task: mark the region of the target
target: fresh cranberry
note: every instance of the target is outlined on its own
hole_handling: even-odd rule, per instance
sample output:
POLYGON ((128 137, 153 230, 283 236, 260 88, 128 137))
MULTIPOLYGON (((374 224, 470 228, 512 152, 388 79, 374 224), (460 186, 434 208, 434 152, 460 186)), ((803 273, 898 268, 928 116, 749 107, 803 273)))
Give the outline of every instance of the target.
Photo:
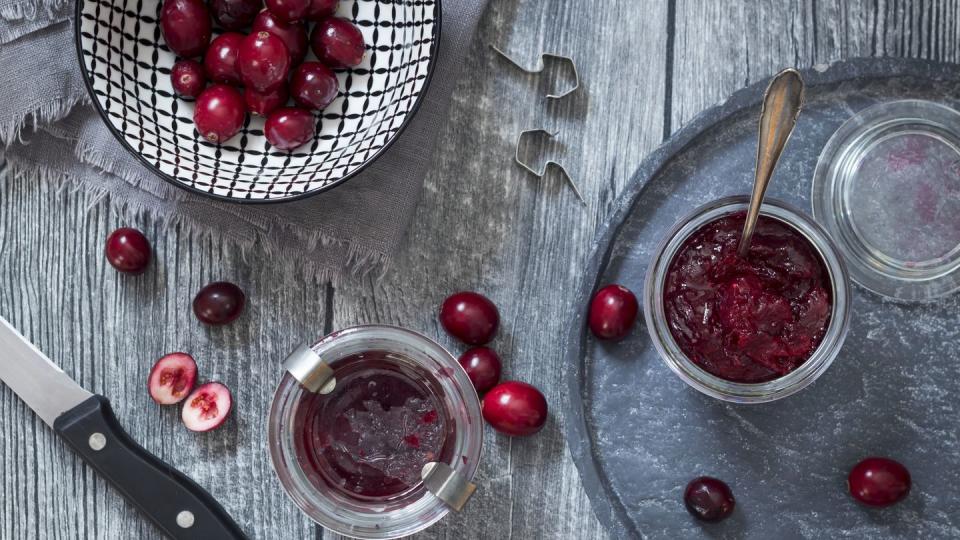
POLYGON ((460 292, 447 297, 441 306, 439 318, 442 325, 448 333, 470 345, 482 345, 491 341, 497 331, 499 323, 499 314, 495 305, 486 297, 474 292, 460 292))
POLYGON ((728 485, 719 479, 703 476, 694 479, 688 483, 684 495, 684 502, 689 513, 698 519, 710 522, 716 522, 727 518, 733 511, 735 507, 735 499, 728 485))
POLYGON ((210 8, 212 12, 214 20, 222 27, 227 30, 240 30, 250 25, 262 7, 262 0, 210 0, 210 8))
POLYGON ((193 388, 196 380, 197 368, 195 361, 189 354, 177 352, 166 355, 158 360, 152 368, 148 378, 148 390, 150 395, 155 402, 162 405, 168 405, 177 403, 184 399, 193 388))
POLYGON ((857 464, 850 472, 848 476, 848 487, 851 494, 855 499, 867 505, 877 507, 885 507, 899 502, 909 494, 911 487, 911 477, 908 470, 898 462, 884 457, 868 457, 857 464))
POLYGON ((256 33, 262 31, 268 32, 280 38, 286 46, 291 58, 291 65, 296 66, 304 60, 308 47, 308 35, 304 22, 298 22, 284 23, 268 10, 264 10, 258 14, 253 23, 251 32, 256 33))
POLYGON ((483 398, 481 406, 483 418, 496 430, 512 436, 526 436, 534 434, 541 430, 545 424, 548 417, 548 408, 546 400, 540 391, 533 386, 523 382, 509 381, 500 384, 491 389, 483 398))
POLYGON ((608 285, 597 292, 591 303, 589 314, 589 325, 591 330, 598 339, 621 339, 629 333, 635 321, 639 307, 635 295, 628 289, 620 285, 608 285))
POLYGON ((319 21, 335 13, 338 5, 338 0, 312 0, 307 14, 307 18, 312 21, 319 21))
POLYGON ((302 64, 294 71, 290 83, 290 92, 295 102, 301 106, 310 109, 323 110, 338 96, 338 81, 334 72, 321 63, 309 61, 302 64))
POLYGON ((291 59, 288 51, 282 39, 266 31, 260 31, 249 35, 245 38, 240 47, 237 63, 244 85, 260 92, 265 92, 275 88, 284 83, 291 65, 291 59))
POLYGON ((311 5, 311 0, 266 0, 265 2, 267 9, 283 22, 294 22, 299 21, 307 15, 311 5))
POLYGON ((264 132, 266 138, 270 144, 279 149, 289 151, 298 147, 313 139, 316 129, 316 120, 311 112, 304 109, 293 107, 284 107, 276 110, 269 115, 265 123, 264 132))
POLYGON ((111 233, 107 239, 105 251, 107 260, 116 270, 130 274, 140 274, 145 271, 151 259, 151 249, 148 239, 139 231, 132 228, 119 228, 111 233))
POLYGON ((185 426, 192 431, 199 432, 209 431, 222 425, 228 417, 232 408, 232 395, 226 386, 218 382, 209 382, 200 386, 187 397, 181 413, 182 420, 185 426))
POLYGON ((317 23, 310 36, 312 49, 320 61, 335 69, 354 67, 361 63, 365 50, 364 40, 361 31, 349 20, 337 17, 329 17, 317 23))
POLYGON ((203 67, 199 62, 189 59, 178 60, 171 69, 171 82, 174 90, 181 98, 196 98, 202 92, 206 85, 206 78, 203 67))
POLYGON ((204 67, 208 76, 215 82, 238 85, 241 83, 240 75, 236 65, 239 49, 244 39, 244 35, 234 32, 226 32, 213 40, 207 50, 204 59, 204 67))
POLYGON ((462 354, 459 359, 459 363, 463 367, 478 393, 482 393, 487 391, 499 382, 501 374, 501 361, 496 352, 487 347, 475 347, 462 354))
POLYGON ((197 100, 194 112, 194 120, 196 129, 203 137, 212 142, 223 142, 234 136, 243 126, 245 119, 245 106, 243 98, 237 90, 227 85, 221 84, 216 84, 209 87, 201 93, 197 100))
POLYGON ((242 312, 245 304, 245 296, 243 292, 237 285, 227 282, 214 282, 201 289, 194 298, 193 305, 193 311, 199 320, 210 325, 223 325, 232 322, 238 318, 242 312))
POLYGON ((210 15, 205 4, 202 0, 164 0, 161 10, 160 19, 161 30, 167 46, 178 56, 188 58, 200 56, 208 46, 212 33, 212 27, 210 15))
POLYGON ((244 99, 249 113, 265 117, 277 109, 285 105, 289 97, 286 85, 281 85, 277 89, 262 93, 247 89, 244 93, 244 99))

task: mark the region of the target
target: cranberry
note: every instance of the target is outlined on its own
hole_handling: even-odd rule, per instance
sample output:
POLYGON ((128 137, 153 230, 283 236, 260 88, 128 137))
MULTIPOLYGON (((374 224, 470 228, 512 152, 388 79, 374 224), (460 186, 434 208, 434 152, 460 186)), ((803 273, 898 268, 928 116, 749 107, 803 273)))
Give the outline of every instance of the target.
POLYGON ((523 382, 509 381, 500 384, 491 389, 483 398, 481 405, 483 418, 496 430, 512 436, 527 436, 539 432, 545 424, 548 416, 548 408, 546 400, 540 391, 533 386, 523 382))
POLYGON ((209 431, 222 425, 229 415, 232 407, 232 396, 228 388, 219 382, 209 382, 200 386, 188 396, 181 412, 181 417, 185 426, 192 431, 199 432, 209 431))
POLYGON ((735 499, 728 485, 719 479, 703 476, 694 479, 688 483, 684 495, 684 502, 689 513, 698 519, 710 522, 720 521, 730 516, 735 507, 735 499))
POLYGON ((336 12, 338 4, 338 0, 312 0, 307 14, 307 18, 312 21, 319 21, 327 17, 332 15, 336 12))
POLYGON ((237 63, 244 85, 260 92, 265 92, 275 88, 284 83, 291 65, 291 59, 285 44, 282 39, 266 31, 260 31, 247 36, 241 44, 238 56, 237 63))
POLYGON ((464 342, 473 345, 482 345, 487 343, 493 338, 497 331, 499 323, 499 316, 496 306, 484 296, 474 292, 459 292, 448 297, 443 303, 440 310, 440 322, 447 332, 464 342))
POLYGON ((639 307, 635 295, 628 289, 620 285, 608 285, 597 292, 591 303, 589 314, 589 326, 594 335, 600 339, 621 339, 629 333, 635 321, 639 307))
POLYGON ((181 98, 196 98, 202 92, 206 85, 206 78, 203 67, 200 63, 194 60, 187 59, 185 60, 178 60, 171 69, 171 82, 174 90, 181 98))
POLYGON ((238 318, 242 312, 245 304, 245 296, 243 292, 237 285, 227 282, 214 282, 204 287, 198 292, 193 301, 193 311, 199 320, 210 325, 223 325, 232 322, 238 318))
POLYGON ((266 8, 280 20, 284 22, 293 22, 301 20, 307 15, 311 5, 311 0, 265 0, 266 8))
POLYGON ((212 11, 213 17, 218 24, 225 29, 234 31, 243 29, 251 24, 262 6, 262 0, 210 0, 210 7, 212 11))
POLYGON ((139 231, 132 228, 119 228, 111 233, 107 238, 105 252, 108 262, 118 271, 130 274, 140 274, 145 271, 151 259, 151 249, 148 239, 139 231))
POLYGON ((338 95, 338 81, 334 72, 321 63, 309 61, 302 64, 294 71, 290 83, 290 91, 295 102, 305 108, 321 110, 328 106, 338 95))
POLYGON ((204 65, 207 75, 215 82, 238 85, 241 83, 239 72, 236 65, 239 48, 244 39, 244 35, 234 32, 226 32, 213 40, 206 52, 204 59, 204 65))
POLYGON ((487 347, 475 347, 467 351, 460 356, 459 363, 463 367, 478 393, 482 393, 487 391, 499 382, 501 374, 501 361, 496 352, 487 347))
POLYGON ((187 58, 199 56, 205 51, 212 35, 212 26, 209 13, 205 4, 202 0, 164 0, 160 15, 160 24, 162 33, 168 47, 179 56, 187 58))
POLYGON ((197 100, 194 112, 194 120, 197 131, 204 137, 212 142, 223 142, 234 136, 243 126, 245 118, 245 105, 242 97, 236 89, 223 84, 215 84, 203 91, 197 100))
POLYGON ((266 138, 270 144, 279 149, 289 151, 303 145, 314 137, 316 130, 316 120, 311 112, 304 109, 292 107, 284 107, 276 110, 268 116, 265 123, 264 132, 266 138))
POLYGON ((347 19, 336 17, 329 17, 316 24, 310 37, 312 50, 322 62, 335 69, 354 67, 361 63, 365 50, 364 39, 359 29, 347 19))
POLYGON ((245 90, 244 97, 248 112, 261 116, 266 116, 280 107, 285 105, 289 97, 287 88, 284 84, 276 89, 263 93, 252 90, 245 90))
POLYGON ((884 457, 868 457, 857 464, 850 472, 848 478, 848 487, 851 494, 855 499, 869 506, 884 507, 897 503, 903 499, 909 494, 911 487, 911 477, 908 470, 898 462, 884 457))
POLYGON ((148 378, 148 390, 150 395, 155 402, 162 405, 168 405, 177 403, 184 399, 194 386, 197 374, 197 367, 193 358, 189 354, 177 352, 166 355, 158 360, 152 368, 148 378))
POLYGON ((286 46, 291 58, 291 65, 299 65, 306 56, 308 45, 308 38, 307 31, 303 22, 296 22, 286 23, 282 21, 269 11, 264 10, 255 18, 252 28, 253 34, 264 30, 280 38, 286 46))

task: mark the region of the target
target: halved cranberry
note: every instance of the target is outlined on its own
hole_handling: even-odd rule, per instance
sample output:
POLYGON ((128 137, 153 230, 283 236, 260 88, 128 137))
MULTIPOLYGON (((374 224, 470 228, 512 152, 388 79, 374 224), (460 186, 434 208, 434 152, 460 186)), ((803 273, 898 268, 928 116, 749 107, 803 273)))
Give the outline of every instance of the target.
POLYGON ((142 274, 148 266, 151 259, 151 248, 148 240, 139 230, 124 227, 113 231, 107 238, 105 249, 105 254, 108 261, 116 270, 130 274, 142 274))
POLYGON ((310 7, 307 13, 307 18, 312 21, 319 21, 335 13, 338 5, 338 0, 312 0, 310 3, 310 7))
POLYGON ((702 476, 694 479, 688 483, 684 495, 684 503, 689 513, 698 519, 710 522, 720 521, 728 517, 733 511, 735 507, 735 500, 729 486, 721 480, 712 477, 702 476))
POLYGON ((296 22, 286 23, 280 20, 268 10, 264 10, 257 15, 252 26, 252 33, 266 31, 280 38, 286 46, 291 58, 291 65, 295 66, 301 63, 306 56, 308 45, 308 36, 306 28, 303 22, 296 22))
POLYGON ((311 0, 265 0, 267 9, 283 22, 294 22, 303 19, 307 14, 311 6, 311 0))
POLYGON ((223 142, 234 136, 243 126, 245 119, 245 106, 243 98, 236 89, 224 84, 215 84, 203 91, 197 99, 194 114, 194 121, 196 129, 203 137, 212 142, 223 142))
POLYGON ((171 83, 175 92, 182 98, 196 98, 202 92, 206 85, 206 78, 203 67, 199 62, 191 59, 183 59, 177 61, 171 69, 171 83))
POLYGON ((148 378, 148 391, 153 400, 160 405, 168 405, 177 403, 184 399, 194 387, 197 374, 197 367, 195 361, 189 354, 178 352, 166 355, 158 360, 152 368, 148 378))
POLYGON ((232 395, 226 386, 218 382, 208 382, 195 389, 187 398, 182 409, 181 417, 185 426, 192 431, 199 432, 205 432, 216 428, 223 424, 230 414, 232 406, 232 395))
POLYGON ((312 49, 320 61, 335 69, 354 67, 361 63, 365 52, 365 46, 363 36, 360 30, 349 20, 337 17, 329 17, 317 23, 310 36, 312 49))
POLYGON ((325 108, 337 97, 339 88, 338 81, 334 72, 321 63, 309 61, 302 64, 294 71, 290 83, 290 93, 297 104, 309 109, 321 110, 325 108))
POLYGON ((301 146, 314 138, 316 130, 316 120, 311 112, 304 109, 292 107, 285 107, 276 110, 268 116, 265 123, 264 132, 266 138, 270 144, 279 149, 289 151, 301 146))
POLYGON ((467 351, 460 356, 459 361, 479 394, 487 391, 498 383, 500 379, 502 366, 499 356, 491 349, 487 347, 475 347, 467 351))
POLYGON ((523 382, 509 381, 498 385, 491 389, 483 398, 481 405, 483 418, 496 430, 512 436, 526 436, 534 434, 541 430, 548 418, 548 406, 543 394, 533 386, 523 382))
POLYGON ((161 31, 167 45, 176 55, 187 58, 199 56, 203 53, 209 44, 212 33, 212 27, 210 15, 205 4, 202 0, 164 0, 161 10, 160 17, 161 31))
POLYGON ((290 55, 283 41, 278 37, 266 31, 260 31, 247 36, 241 44, 237 61, 237 65, 244 85, 260 92, 264 92, 274 89, 285 82, 291 63, 290 55))
POLYGON ((212 12, 214 20, 222 27, 227 30, 240 30, 250 25, 260 10, 263 4, 262 0, 210 0, 210 8, 212 12))
POLYGON ((868 457, 857 464, 850 472, 848 476, 848 488, 852 496, 857 500, 867 505, 877 507, 885 507, 896 503, 902 500, 909 494, 912 484, 909 472, 902 464, 894 460, 882 457, 868 457))
POLYGON ((242 312, 245 304, 245 296, 243 292, 237 285, 227 282, 215 282, 207 285, 198 292, 193 301, 193 311, 199 320, 210 325, 221 325, 230 323, 237 319, 242 312))
POLYGON ((208 48, 204 57, 204 67, 209 78, 216 82, 237 85, 241 83, 240 75, 236 65, 239 48, 244 39, 244 35, 234 32, 226 32, 213 40, 208 48))
POLYGON ((470 345, 482 345, 487 343, 493 338, 497 331, 499 323, 499 314, 495 305, 484 296, 474 292, 459 292, 448 297, 442 304, 439 317, 442 325, 448 333, 470 345))
POLYGON ((244 99, 249 113, 265 117, 272 112, 286 104, 289 97, 286 85, 281 85, 277 89, 262 93, 249 89, 244 92, 244 99))
POLYGON ((589 314, 589 327, 596 337, 600 339, 621 339, 629 333, 636 319, 639 307, 635 295, 628 289, 620 285, 608 285, 597 292, 591 303, 589 314))

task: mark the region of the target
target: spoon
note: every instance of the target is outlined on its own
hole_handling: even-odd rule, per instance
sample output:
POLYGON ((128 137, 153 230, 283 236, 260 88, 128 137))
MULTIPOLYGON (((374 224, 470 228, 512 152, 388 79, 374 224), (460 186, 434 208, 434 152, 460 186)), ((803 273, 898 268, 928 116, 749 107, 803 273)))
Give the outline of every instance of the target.
POLYGON ((755 179, 743 232, 738 247, 738 254, 742 257, 746 257, 759 215, 760 208, 768 185, 784 148, 794 129, 804 101, 804 84, 800 74, 797 70, 790 68, 782 71, 775 76, 766 90, 764 96, 759 125, 759 135, 755 179))

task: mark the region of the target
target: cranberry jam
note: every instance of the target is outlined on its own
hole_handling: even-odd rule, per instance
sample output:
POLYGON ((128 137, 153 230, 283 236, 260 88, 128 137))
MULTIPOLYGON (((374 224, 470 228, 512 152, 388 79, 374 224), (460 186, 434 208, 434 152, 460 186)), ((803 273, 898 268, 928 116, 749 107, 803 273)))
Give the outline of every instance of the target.
POLYGON ((746 214, 739 211, 707 223, 687 238, 670 263, 663 289, 664 309, 670 332, 679 347, 691 361, 706 371, 725 380, 741 383, 761 383, 781 377, 795 370, 811 356, 823 339, 830 322, 833 296, 829 272, 817 250, 806 237, 789 225, 772 217, 760 216, 747 258, 738 257, 737 250, 746 214))
POLYGON ((301 468, 314 472, 313 477, 357 500, 383 500, 397 497, 421 486, 421 469, 427 462, 450 459, 451 446, 448 442, 454 434, 454 427, 442 404, 442 391, 434 377, 403 362, 398 362, 395 353, 368 351, 349 356, 333 363, 337 385, 329 395, 305 393, 295 421, 296 431, 302 434, 297 452, 301 468))

